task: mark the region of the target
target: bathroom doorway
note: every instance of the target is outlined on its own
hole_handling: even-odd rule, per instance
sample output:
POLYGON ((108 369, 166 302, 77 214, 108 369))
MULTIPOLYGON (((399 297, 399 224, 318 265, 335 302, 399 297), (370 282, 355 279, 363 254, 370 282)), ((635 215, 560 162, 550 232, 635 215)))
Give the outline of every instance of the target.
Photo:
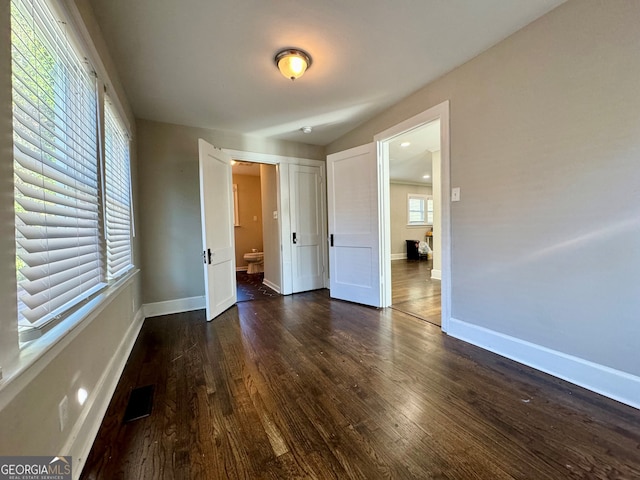
POLYGON ((268 286, 265 281, 265 265, 270 265, 269 253, 279 242, 277 218, 277 167, 272 165, 232 160, 232 177, 234 201, 234 242, 235 250, 237 298, 238 302, 271 298, 279 296, 278 292, 268 286))

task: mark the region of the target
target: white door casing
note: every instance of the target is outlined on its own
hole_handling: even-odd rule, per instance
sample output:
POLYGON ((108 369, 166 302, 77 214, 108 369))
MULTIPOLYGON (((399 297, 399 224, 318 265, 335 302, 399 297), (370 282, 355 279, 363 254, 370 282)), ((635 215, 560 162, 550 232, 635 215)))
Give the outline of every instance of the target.
POLYGON ((206 318, 210 321, 236 303, 237 299, 235 271, 235 264, 233 218, 233 202, 231 158, 228 154, 199 138, 199 170, 204 272, 206 308, 206 318))
POLYGON ((377 307, 381 307, 382 289, 380 274, 380 247, 378 174, 376 144, 372 143, 327 156, 327 190, 329 235, 330 293, 331 297, 377 307))
POLYGON ((437 120, 440 120, 440 144, 441 150, 440 169, 441 240, 441 308, 442 330, 447 333, 451 316, 451 244, 450 199, 449 194, 451 186, 450 179, 450 143, 449 120, 449 101, 447 100, 389 128, 375 135, 374 140, 378 143, 379 163, 381 174, 381 188, 382 196, 381 201, 383 215, 382 226, 384 242, 381 247, 383 262, 382 276, 383 280, 383 307, 391 305, 392 296, 391 291, 391 259, 389 205, 389 168, 388 147, 387 142, 399 135, 437 120))
POLYGON ((290 165, 289 172, 290 213, 291 228, 293 293, 319 289, 324 287, 324 264, 325 264, 323 243, 324 237, 324 220, 323 212, 324 194, 322 180, 322 172, 319 166, 290 165))

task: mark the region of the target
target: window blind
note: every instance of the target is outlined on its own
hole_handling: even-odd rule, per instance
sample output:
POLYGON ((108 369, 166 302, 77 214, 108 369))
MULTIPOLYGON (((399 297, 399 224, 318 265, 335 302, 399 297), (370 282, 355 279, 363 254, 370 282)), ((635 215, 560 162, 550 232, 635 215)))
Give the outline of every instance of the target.
POLYGON ((16 264, 18 287, 19 330, 39 327, 104 286, 101 247, 100 208, 97 157, 96 91, 94 79, 66 36, 63 23, 59 22, 43 0, 11 0, 12 65, 16 234, 16 264))
POLYGON ((108 96, 105 101, 105 189, 106 215, 107 279, 112 280, 125 272, 132 266, 131 223, 130 165, 130 146, 129 139, 108 96))

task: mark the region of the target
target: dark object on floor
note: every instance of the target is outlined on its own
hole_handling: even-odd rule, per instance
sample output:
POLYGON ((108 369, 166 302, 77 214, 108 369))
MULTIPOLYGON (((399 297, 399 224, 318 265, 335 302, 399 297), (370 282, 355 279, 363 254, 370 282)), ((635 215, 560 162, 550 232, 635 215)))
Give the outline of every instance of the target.
POLYGON ((152 410, 154 387, 153 385, 148 385, 146 386, 132 389, 123 419, 123 423, 130 422, 150 415, 152 410))
POLYGON ((237 301, 240 302, 252 300, 257 300, 281 296, 278 293, 263 284, 264 277, 264 273, 249 274, 243 271, 236 272, 237 290, 237 301))

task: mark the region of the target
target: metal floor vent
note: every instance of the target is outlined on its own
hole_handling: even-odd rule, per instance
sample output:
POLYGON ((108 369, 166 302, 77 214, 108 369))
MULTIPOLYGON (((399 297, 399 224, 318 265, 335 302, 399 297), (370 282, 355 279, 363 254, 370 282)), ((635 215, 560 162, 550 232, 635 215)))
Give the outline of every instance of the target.
POLYGON ((130 395, 122 423, 130 422, 150 415, 152 410, 154 387, 153 385, 149 385, 133 389, 130 395))

